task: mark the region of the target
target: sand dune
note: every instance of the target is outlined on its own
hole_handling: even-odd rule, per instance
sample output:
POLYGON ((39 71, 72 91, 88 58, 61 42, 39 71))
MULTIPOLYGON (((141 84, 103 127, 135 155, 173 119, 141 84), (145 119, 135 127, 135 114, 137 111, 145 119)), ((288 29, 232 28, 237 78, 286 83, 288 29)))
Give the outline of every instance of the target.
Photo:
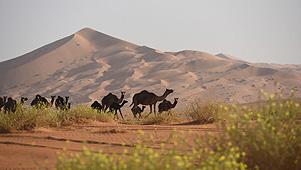
MULTIPOLYGON (((187 102, 197 97, 205 99, 210 96, 239 103, 255 102, 257 99, 258 90, 263 89, 269 93, 273 93, 275 82, 278 82, 276 89, 280 91, 283 88, 286 98, 292 88, 296 91, 295 95, 301 98, 301 77, 300 75, 272 68, 267 68, 259 67, 229 55, 221 54, 217 56, 203 52, 188 50, 177 52, 165 52, 145 46, 141 46, 130 43, 93 30, 89 28, 85 28, 72 35, 47 45, 22 56, 6 61, 0 63, 1 80, 0 85, 0 95, 7 95, 16 98, 23 96, 27 96, 30 101, 38 93, 49 98, 52 95, 70 95, 72 103, 78 103, 90 104, 94 100, 100 101, 102 97, 111 92, 119 97, 121 91, 126 91, 125 99, 131 102, 133 94, 145 89, 153 92, 159 95, 163 94, 165 88, 171 88, 176 91, 166 99, 171 100, 175 97, 181 98, 177 107, 178 108, 184 107, 187 102)), ((127 112, 130 108, 126 106, 127 112)))

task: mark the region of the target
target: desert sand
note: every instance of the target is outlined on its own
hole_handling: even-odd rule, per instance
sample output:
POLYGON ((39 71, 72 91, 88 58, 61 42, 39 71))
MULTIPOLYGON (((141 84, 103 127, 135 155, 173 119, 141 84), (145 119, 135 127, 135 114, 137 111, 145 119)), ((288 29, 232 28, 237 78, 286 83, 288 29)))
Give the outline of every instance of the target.
MULTIPOLYGON (((36 94, 40 94, 50 99, 50 95, 70 96, 72 105, 82 104, 91 105, 94 100, 100 101, 106 95, 111 92, 119 97, 121 91, 126 91, 125 99, 131 103, 133 95, 143 90, 151 91, 158 95, 162 95, 167 87, 175 92, 171 94, 166 98, 172 102, 174 98, 179 97, 179 103, 175 109, 181 110, 188 103, 198 97, 203 100, 214 99, 228 101, 241 104, 258 101, 258 93, 261 88, 269 94, 282 92, 285 99, 291 95, 291 90, 295 90, 295 96, 301 99, 301 84, 300 65, 278 65, 250 63, 227 54, 222 54, 215 55, 204 52, 188 50, 176 52, 165 52, 145 46, 141 46, 121 40, 88 28, 84 28, 76 33, 44 46, 26 54, 4 62, 0 62, 0 96, 11 96, 17 100, 22 96, 30 98, 26 104, 30 104, 36 94)), ((0 169, 35 169, 46 165, 46 159, 49 167, 54 167, 57 159, 56 152, 61 151, 64 146, 73 152, 81 152, 83 140, 88 140, 88 146, 96 148, 101 147, 107 148, 111 144, 109 153, 122 153, 121 144, 136 141, 138 137, 137 129, 142 129, 148 134, 153 134, 158 142, 172 132, 174 127, 185 130, 192 129, 201 134, 205 131, 203 125, 164 125, 150 126, 96 123, 91 125, 70 127, 63 129, 37 129, 33 132, 22 132, 15 134, 0 134, 0 169), (126 133, 102 133, 108 129, 123 129, 126 133), (64 141, 70 140, 69 145, 64 141), (33 141, 36 147, 31 146, 33 141)), ((131 113, 127 103, 123 109, 123 113, 131 113)), ((209 130, 216 131, 212 126, 209 130)), ((150 111, 147 106, 146 112, 150 111)))
MULTIPOLYGON (((0 80, 0 95, 7 95, 17 99, 24 95, 29 98, 28 105, 37 93, 48 98, 52 95, 70 96, 71 104, 85 104, 89 105, 95 100, 101 101, 102 97, 111 92, 119 97, 121 91, 126 91, 125 100, 131 101, 134 94, 145 89, 161 96, 167 87, 176 91, 166 98, 171 101, 176 97, 180 98, 177 109, 184 108, 185 104, 197 97, 204 99, 210 98, 229 101, 236 103, 246 103, 258 101, 258 92, 261 88, 269 94, 282 92, 285 98, 289 96, 291 90, 295 90, 295 96, 301 97, 301 77, 298 73, 299 65, 290 66, 290 72, 280 70, 284 67, 289 67, 289 65, 266 68, 242 60, 227 54, 213 55, 205 52, 186 50, 175 52, 165 52, 145 46, 136 45, 93 30, 89 28, 84 28, 76 33, 42 47, 19 57, 0 63, 0 80)), ((130 112, 130 108, 126 106, 126 112, 130 112)))
MULTIPOLYGON (((160 143, 165 141, 171 133, 179 133, 174 131, 174 129, 187 131, 191 130, 202 136, 206 132, 216 133, 217 132, 214 125, 207 125, 206 129, 203 125, 184 124, 162 125, 129 125, 113 123, 103 123, 95 122, 94 124, 69 127, 64 129, 53 129, 41 128, 37 129, 33 132, 22 132, 15 134, 0 134, 0 169, 37 169, 41 167, 48 167, 52 169, 54 168, 58 159, 58 152, 62 153, 64 147, 68 149, 68 153, 81 153, 84 139, 86 142, 85 146, 91 148, 92 146, 96 152, 99 148, 105 152, 111 154, 115 153, 118 154, 122 153, 124 148, 130 150, 134 148, 138 140, 144 141, 142 137, 138 132, 139 129, 143 130, 145 139, 150 134, 154 136, 155 143, 154 148, 160 148, 160 143), (112 130, 118 132, 116 133, 109 132, 112 130), (126 143, 126 146, 121 146, 126 143)), ((149 142, 143 142, 148 146, 154 146, 149 142)))

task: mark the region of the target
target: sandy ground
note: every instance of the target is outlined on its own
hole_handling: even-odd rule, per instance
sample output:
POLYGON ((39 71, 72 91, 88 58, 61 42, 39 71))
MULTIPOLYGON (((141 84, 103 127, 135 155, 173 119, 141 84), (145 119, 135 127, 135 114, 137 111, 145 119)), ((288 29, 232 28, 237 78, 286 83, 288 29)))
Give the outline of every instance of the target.
MULTIPOLYGON (((206 132, 216 132, 214 125, 207 125, 206 128, 202 125, 197 125, 190 123, 163 125, 132 125, 112 123, 103 123, 95 122, 91 124, 83 126, 74 126, 61 129, 55 129, 39 128, 32 132, 25 132, 10 134, 0 134, 0 169, 37 169, 40 167, 47 167, 54 168, 56 164, 58 156, 57 157, 57 152, 62 152, 64 147, 68 148, 68 152, 79 153, 82 151, 83 141, 87 141, 87 146, 92 147, 96 149, 101 148, 107 153, 113 154, 114 153, 122 153, 123 149, 126 148, 130 151, 133 146, 129 146, 123 147, 122 144, 135 144, 138 139, 143 140, 138 131, 140 129, 144 131, 146 136, 153 134, 155 146, 159 148, 159 144, 167 139, 171 133, 174 133, 174 128, 185 131, 192 130, 201 135, 206 132), (115 130, 119 133, 112 133, 111 130, 115 130), (68 143, 65 141, 67 140, 71 141, 68 143), (34 148, 32 145, 34 142, 34 148)), ((188 139, 192 141, 194 139, 190 138, 188 139)))

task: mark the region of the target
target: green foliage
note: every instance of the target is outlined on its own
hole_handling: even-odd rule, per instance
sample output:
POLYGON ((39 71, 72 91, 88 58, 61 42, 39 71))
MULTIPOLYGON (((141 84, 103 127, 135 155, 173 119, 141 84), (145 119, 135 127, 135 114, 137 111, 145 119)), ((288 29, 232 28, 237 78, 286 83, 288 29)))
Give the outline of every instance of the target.
POLYGON ((221 116, 220 121, 215 124, 221 130, 221 134, 215 136, 213 141, 217 141, 211 145, 212 148, 223 147, 229 142, 234 146, 240 148, 240 150, 246 153, 246 157, 244 161, 250 168, 269 169, 279 170, 284 169, 301 169, 301 133, 300 122, 299 124, 301 113, 300 104, 294 101, 293 97, 287 100, 274 100, 275 95, 271 95, 270 99, 260 106, 260 108, 253 111, 244 107, 241 110, 234 105, 230 108, 231 112, 226 111, 221 109, 221 116))

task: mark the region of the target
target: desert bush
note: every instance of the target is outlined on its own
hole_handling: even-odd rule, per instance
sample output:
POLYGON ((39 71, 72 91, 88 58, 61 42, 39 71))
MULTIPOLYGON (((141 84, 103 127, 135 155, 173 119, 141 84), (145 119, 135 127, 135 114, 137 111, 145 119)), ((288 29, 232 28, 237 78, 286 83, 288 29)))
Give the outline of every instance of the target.
POLYGON ((60 112, 52 108, 43 108, 37 109, 33 107, 24 107, 19 104, 15 113, 9 113, 5 114, 2 112, 0 112, 0 133, 8 133, 17 131, 22 130, 32 130, 37 127, 59 127, 66 126, 74 124, 81 124, 88 123, 92 121, 110 122, 113 121, 113 116, 102 112, 98 112, 90 108, 90 107, 78 105, 73 108, 72 109, 60 112))
POLYGON ((216 148, 220 147, 222 148, 230 142, 235 147, 237 147, 246 154, 244 161, 251 169, 289 169, 301 169, 301 136, 300 117, 301 111, 299 103, 295 102, 293 97, 287 100, 274 100, 275 95, 271 95, 269 100, 268 100, 258 109, 254 111, 246 108, 240 109, 233 105, 231 109, 236 111, 230 113, 224 109, 220 111, 222 119, 215 124, 222 132, 218 135, 214 136, 215 143, 211 143, 211 148, 216 148))
POLYGON ((221 103, 221 102, 214 100, 208 100, 204 101, 199 98, 196 98, 188 104, 184 110, 184 112, 187 116, 200 123, 200 124, 211 123, 216 120, 217 120, 218 116, 219 107, 221 103))

